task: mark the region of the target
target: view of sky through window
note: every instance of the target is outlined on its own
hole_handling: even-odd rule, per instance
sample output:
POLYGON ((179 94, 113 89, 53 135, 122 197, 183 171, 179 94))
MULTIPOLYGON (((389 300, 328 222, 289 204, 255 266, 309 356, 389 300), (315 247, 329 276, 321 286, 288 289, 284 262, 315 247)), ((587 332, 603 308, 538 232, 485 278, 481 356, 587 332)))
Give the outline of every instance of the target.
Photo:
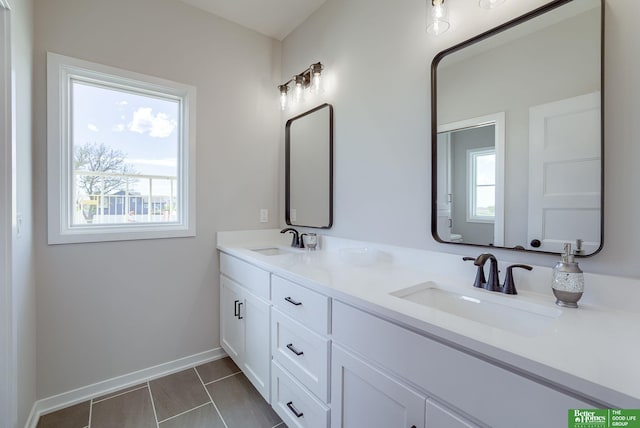
POLYGON ((475 216, 492 217, 495 215, 495 151, 483 154, 478 154, 475 156, 476 166, 476 197, 475 216))
POLYGON ((171 221, 175 214, 175 204, 177 193, 180 110, 180 104, 178 100, 153 96, 77 80, 73 80, 71 97, 72 141, 75 174, 76 214, 74 223, 119 223, 135 221, 171 221), (98 173, 88 179, 85 171, 98 173), (84 155, 83 162, 79 162, 81 150, 84 155), (84 217, 77 214, 84 209, 84 217))

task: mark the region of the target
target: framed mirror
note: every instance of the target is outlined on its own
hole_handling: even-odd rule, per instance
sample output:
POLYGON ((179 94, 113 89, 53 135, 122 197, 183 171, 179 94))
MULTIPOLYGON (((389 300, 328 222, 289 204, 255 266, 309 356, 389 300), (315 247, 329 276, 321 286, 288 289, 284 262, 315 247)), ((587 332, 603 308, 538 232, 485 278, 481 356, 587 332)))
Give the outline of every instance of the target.
POLYGON ((318 228, 331 228, 333 221, 333 107, 329 104, 323 104, 286 121, 285 133, 285 185, 286 189, 285 202, 285 219, 287 225, 318 228))
POLYGON ((603 156, 603 0, 557 0, 438 54, 432 62, 432 219, 431 224, 432 234, 438 242, 496 247, 550 253, 562 253, 564 242, 572 242, 577 255, 593 255, 602 248, 603 156))

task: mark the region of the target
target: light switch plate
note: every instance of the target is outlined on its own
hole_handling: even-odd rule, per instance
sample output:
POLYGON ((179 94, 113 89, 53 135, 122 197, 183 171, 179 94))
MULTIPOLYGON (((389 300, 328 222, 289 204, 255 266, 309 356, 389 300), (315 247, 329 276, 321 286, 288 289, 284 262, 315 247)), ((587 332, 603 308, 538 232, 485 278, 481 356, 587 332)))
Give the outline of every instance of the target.
POLYGON ((260 222, 263 223, 267 223, 268 221, 268 209, 260 209, 260 222))
POLYGON ((23 217, 21 213, 16 213, 16 238, 20 238, 22 235, 23 221, 23 217))

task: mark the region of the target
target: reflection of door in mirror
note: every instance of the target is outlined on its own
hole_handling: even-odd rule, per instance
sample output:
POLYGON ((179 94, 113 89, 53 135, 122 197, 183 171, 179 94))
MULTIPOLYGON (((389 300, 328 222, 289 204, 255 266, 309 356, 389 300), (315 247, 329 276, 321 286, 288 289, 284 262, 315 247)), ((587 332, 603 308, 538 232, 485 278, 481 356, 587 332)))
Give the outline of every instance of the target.
POLYGON ((328 104, 324 104, 286 121, 285 159, 286 169, 285 174, 286 188, 285 199, 286 211, 285 220, 288 225, 303 226, 321 228, 329 228, 332 224, 332 161, 333 107, 328 104))
POLYGON ((503 112, 442 125, 438 127, 437 152, 438 159, 437 196, 437 230, 439 239, 445 242, 470 243, 497 246, 504 246, 504 128, 505 116, 503 112))
POLYGON ((600 143, 600 92, 593 93, 535 106, 530 109, 529 203, 528 243, 538 240, 539 244, 536 248, 543 251, 562 252, 565 242, 575 242, 578 238, 583 241, 582 250, 587 253, 593 253, 600 245, 600 211, 601 191, 600 166, 601 162, 600 143))

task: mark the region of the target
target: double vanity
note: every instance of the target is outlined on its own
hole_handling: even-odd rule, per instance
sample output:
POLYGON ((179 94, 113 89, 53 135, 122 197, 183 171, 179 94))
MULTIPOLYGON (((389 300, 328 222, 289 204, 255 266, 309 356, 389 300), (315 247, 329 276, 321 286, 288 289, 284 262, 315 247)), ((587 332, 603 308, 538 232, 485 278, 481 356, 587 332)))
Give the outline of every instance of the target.
POLYGON ((219 233, 220 267, 221 342, 224 349, 289 427, 418 427, 566 427, 568 409, 605 408, 640 408, 640 370, 636 367, 640 348, 636 335, 640 319, 631 302, 614 305, 601 290, 606 287, 637 294, 637 280, 585 274, 587 289, 579 309, 558 308, 550 289, 551 268, 534 266, 534 270, 514 272, 518 295, 494 293, 472 287, 476 269, 459 255, 374 244, 321 236, 319 251, 290 248, 289 238, 274 230, 219 233))

